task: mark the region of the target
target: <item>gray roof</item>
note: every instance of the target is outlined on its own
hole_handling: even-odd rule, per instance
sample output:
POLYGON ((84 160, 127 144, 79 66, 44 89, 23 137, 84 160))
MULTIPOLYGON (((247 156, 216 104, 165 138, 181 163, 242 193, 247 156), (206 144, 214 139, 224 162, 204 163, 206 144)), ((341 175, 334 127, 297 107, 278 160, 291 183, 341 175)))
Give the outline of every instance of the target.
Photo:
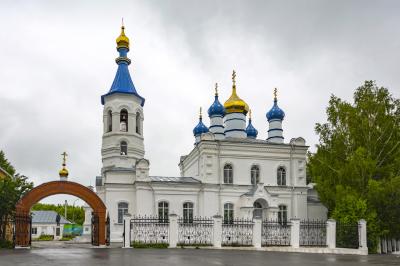
MULTIPOLYGON (((56 222, 57 212, 53 211, 32 211, 32 224, 38 223, 39 224, 56 224, 56 222)), ((60 224, 68 224, 71 223, 67 220, 62 216, 61 215, 60 224)))
POLYGON ((200 181, 192 177, 172 177, 154 176, 150 176, 151 181, 156 182, 170 182, 187 183, 200 183, 200 181))
POLYGON ((243 194, 245 196, 254 196, 255 192, 256 192, 258 187, 257 186, 253 186, 249 191, 243 194))

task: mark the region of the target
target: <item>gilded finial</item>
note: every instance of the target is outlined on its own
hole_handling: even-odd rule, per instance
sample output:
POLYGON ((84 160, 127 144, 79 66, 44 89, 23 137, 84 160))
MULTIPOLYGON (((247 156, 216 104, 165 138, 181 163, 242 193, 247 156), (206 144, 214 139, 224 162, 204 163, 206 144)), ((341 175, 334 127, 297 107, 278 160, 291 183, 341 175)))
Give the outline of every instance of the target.
POLYGON ((65 151, 61 154, 63 157, 62 169, 59 172, 60 177, 68 177, 69 172, 68 171, 66 168, 66 158, 68 155, 65 151))
POLYGON ((218 96, 218 83, 215 83, 215 96, 218 96))
POLYGON ((117 49, 120 48, 125 48, 129 49, 129 38, 125 35, 124 28, 125 30, 123 19, 122 17, 121 33, 120 34, 116 40, 117 45, 117 49))
POLYGON ((274 88, 274 98, 276 101, 277 97, 277 88, 274 88))
POLYGON ((122 16, 122 21, 121 26, 124 27, 124 20, 122 16))
POLYGON ((251 108, 249 111, 249 120, 251 120, 251 108))
POLYGON ((235 78, 236 80, 236 73, 234 69, 232 73, 232 78, 233 86, 235 86, 236 82, 235 78))
POLYGON ((202 107, 200 107, 199 116, 200 119, 202 119, 202 107))

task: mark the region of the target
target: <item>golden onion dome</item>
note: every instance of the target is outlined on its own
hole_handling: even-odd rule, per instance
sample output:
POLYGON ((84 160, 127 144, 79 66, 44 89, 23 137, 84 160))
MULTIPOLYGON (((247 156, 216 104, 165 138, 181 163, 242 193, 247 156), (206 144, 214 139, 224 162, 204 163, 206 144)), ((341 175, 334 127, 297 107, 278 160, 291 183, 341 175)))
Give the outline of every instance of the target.
POLYGON ((117 49, 120 48, 125 48, 129 49, 129 38, 126 36, 124 30, 125 28, 122 24, 121 29, 121 33, 116 40, 117 45, 117 49))
POLYGON ((246 102, 239 97, 236 92, 236 83, 235 85, 236 72, 234 71, 233 70, 232 77, 233 84, 232 89, 232 93, 230 97, 224 104, 224 108, 226 109, 226 113, 243 113, 246 115, 249 110, 249 107, 246 102))
POLYGON ((59 176, 62 177, 68 177, 69 173, 68 171, 64 166, 59 172, 59 176))
POLYGON ((67 154, 68 153, 64 152, 61 154, 63 157, 62 169, 59 172, 59 176, 62 177, 68 177, 69 172, 68 171, 66 168, 66 160, 67 154))

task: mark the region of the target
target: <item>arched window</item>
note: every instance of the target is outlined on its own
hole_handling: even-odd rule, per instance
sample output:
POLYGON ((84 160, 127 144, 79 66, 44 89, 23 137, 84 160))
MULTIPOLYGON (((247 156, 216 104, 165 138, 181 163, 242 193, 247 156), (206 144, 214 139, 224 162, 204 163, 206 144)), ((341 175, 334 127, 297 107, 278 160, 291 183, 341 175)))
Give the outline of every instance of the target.
POLYGON ((277 184, 280 186, 286 186, 286 171, 284 167, 279 167, 277 171, 277 184))
POLYGON ((193 223, 193 203, 189 202, 185 202, 183 205, 183 222, 186 223, 193 223))
POLYGON ((164 201, 162 201, 158 203, 158 217, 160 222, 167 222, 169 218, 169 206, 168 202, 164 201))
POLYGON ((287 206, 283 205, 279 205, 278 218, 278 223, 281 224, 286 224, 287 222, 287 206))
POLYGON ((122 109, 120 113, 120 131, 125 132, 129 131, 128 130, 128 113, 126 109, 122 109))
POLYGON ((224 183, 228 184, 232 184, 233 182, 233 168, 231 164, 226 164, 224 167, 224 183))
POLYGON ((107 114, 107 132, 111 132, 112 130, 112 112, 110 109, 107 114))
POLYGON ((253 213, 253 217, 260 217, 261 219, 262 215, 262 204, 260 202, 256 201, 253 204, 254 209, 253 213))
POLYGON ((126 142, 124 141, 123 140, 120 144, 120 154, 123 155, 127 155, 128 147, 126 142))
POLYGON ((123 215, 127 213, 128 213, 128 203, 124 202, 120 202, 119 204, 118 202, 118 223, 123 223, 123 215))
POLYGON ((139 134, 140 134, 141 123, 141 119, 140 114, 138 111, 136 114, 136 133, 139 134))
POLYGON ((224 223, 227 224, 233 224, 234 214, 234 205, 231 203, 225 203, 224 206, 224 223))
POLYGON ((251 168, 251 184, 255 185, 259 183, 259 179, 260 173, 259 167, 257 165, 253 165, 251 168))

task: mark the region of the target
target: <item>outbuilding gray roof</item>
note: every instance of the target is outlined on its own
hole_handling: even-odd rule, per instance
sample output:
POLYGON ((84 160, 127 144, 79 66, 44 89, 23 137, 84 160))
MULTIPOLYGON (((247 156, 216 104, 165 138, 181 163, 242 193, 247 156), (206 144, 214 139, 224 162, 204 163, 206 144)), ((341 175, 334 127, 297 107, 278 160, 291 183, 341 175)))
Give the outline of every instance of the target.
POLYGON ((200 181, 194 178, 190 177, 172 177, 154 176, 150 176, 151 181, 156 182, 169 182, 186 183, 200 183, 200 181))
MULTIPOLYGON (((57 212, 53 211, 32 211, 32 224, 36 224, 34 223, 41 224, 56 224, 56 222, 57 212)), ((60 224, 70 224, 70 221, 66 220, 63 216, 60 216, 60 224)))

